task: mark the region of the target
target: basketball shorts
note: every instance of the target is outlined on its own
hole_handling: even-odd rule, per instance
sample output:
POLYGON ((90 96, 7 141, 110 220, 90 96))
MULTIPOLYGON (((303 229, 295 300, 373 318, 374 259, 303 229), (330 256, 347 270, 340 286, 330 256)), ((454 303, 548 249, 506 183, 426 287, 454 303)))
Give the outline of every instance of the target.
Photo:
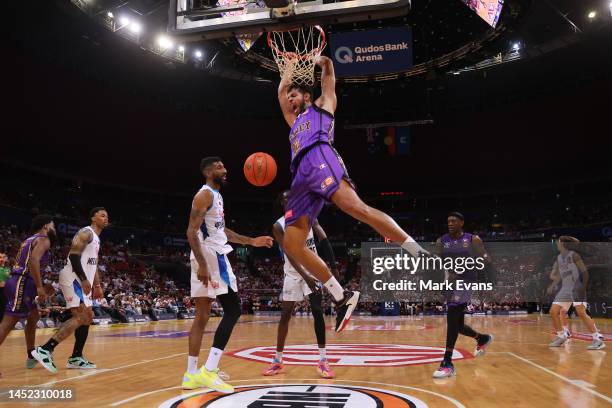
POLYGON ((566 311, 573 305, 574 307, 578 306, 582 306, 587 307, 589 303, 585 302, 579 302, 561 301, 556 301, 552 304, 561 306, 566 311))
POLYGON ((86 296, 81 286, 80 281, 72 270, 68 263, 60 272, 59 277, 59 285, 66 302, 66 308, 78 308, 82 302, 85 307, 92 307, 93 277, 88 276, 88 280, 92 286, 92 290, 86 296))
POLYGON ((191 297, 202 297, 215 298, 220 295, 228 294, 228 287, 231 287, 234 292, 238 292, 236 276, 234 274, 230 263, 226 254, 220 254, 208 246, 202 246, 202 251, 211 277, 210 282, 207 286, 204 286, 201 281, 197 279, 198 263, 195 259, 191 258, 191 297))
POLYGON ((32 278, 28 276, 11 275, 5 284, 4 291, 7 301, 4 312, 7 315, 19 317, 27 317, 30 312, 31 311, 37 308, 35 301, 37 294, 36 286, 32 278))
POLYGON ((354 188, 342 159, 336 150, 330 145, 326 143, 318 143, 308 149, 301 158, 293 174, 293 178, 286 207, 285 220, 287 226, 294 223, 301 217, 305 215, 309 217, 309 228, 314 224, 326 201, 331 201, 331 197, 339 189, 341 180, 345 179, 354 188))
MULTIPOLYGON (((285 274, 283 286, 280 299, 282 301, 294 301, 298 302, 303 300, 312 293, 310 288, 304 279, 300 277, 296 277, 289 275, 285 274)), ((320 281, 316 284, 321 286, 320 281)))

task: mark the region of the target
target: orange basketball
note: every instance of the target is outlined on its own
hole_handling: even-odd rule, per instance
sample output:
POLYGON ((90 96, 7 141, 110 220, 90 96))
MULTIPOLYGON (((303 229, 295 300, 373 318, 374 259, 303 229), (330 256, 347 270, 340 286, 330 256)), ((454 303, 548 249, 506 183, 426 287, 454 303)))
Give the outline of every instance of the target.
POLYGON ((246 178, 251 184, 259 187, 269 185, 274 179, 277 172, 277 166, 273 157, 266 153, 258 152, 250 155, 246 160, 244 164, 244 173, 246 178))

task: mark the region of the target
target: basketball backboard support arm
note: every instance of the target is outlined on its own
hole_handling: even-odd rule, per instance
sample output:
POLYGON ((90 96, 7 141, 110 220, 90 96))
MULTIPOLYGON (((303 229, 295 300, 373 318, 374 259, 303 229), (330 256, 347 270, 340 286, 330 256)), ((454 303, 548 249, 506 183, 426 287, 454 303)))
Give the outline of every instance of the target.
POLYGON ((410 8, 411 0, 351 0, 330 2, 321 0, 296 2, 294 15, 274 19, 271 15, 271 9, 266 7, 255 7, 255 1, 247 1, 230 6, 195 9, 188 6, 194 2, 187 0, 170 0, 168 32, 174 35, 189 40, 196 40, 229 37, 237 34, 279 31, 301 26, 334 24, 381 19, 406 15, 410 8))

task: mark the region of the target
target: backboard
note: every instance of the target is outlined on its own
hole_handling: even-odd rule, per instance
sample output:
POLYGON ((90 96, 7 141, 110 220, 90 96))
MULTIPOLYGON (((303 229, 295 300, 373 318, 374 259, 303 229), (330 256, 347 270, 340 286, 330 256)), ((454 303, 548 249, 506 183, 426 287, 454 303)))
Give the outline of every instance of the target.
POLYGON ((411 0, 294 0, 289 11, 283 16, 277 17, 279 9, 269 8, 266 3, 271 4, 272 0, 233 0, 229 1, 207 0, 170 0, 168 33, 187 39, 196 40, 227 37, 249 33, 259 33, 271 31, 280 31, 299 26, 336 24, 389 18, 406 15, 410 8, 411 0))

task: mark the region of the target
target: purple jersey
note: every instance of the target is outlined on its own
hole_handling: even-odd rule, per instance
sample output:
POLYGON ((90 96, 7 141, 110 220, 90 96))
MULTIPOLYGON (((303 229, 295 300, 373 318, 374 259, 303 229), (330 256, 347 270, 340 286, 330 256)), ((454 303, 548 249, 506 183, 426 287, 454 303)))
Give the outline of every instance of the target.
MULTIPOLYGON (((447 234, 443 235, 440 240, 442 244, 442 258, 466 258, 474 256, 473 243, 472 244, 473 235, 469 233, 464 233, 456 239, 447 234)), ((472 290, 460 290, 456 289, 446 292, 446 297, 448 305, 469 303, 472 295, 472 290)), ((466 282, 475 282, 477 279, 477 272, 473 269, 465 271, 462 275, 458 275, 450 278, 460 279, 466 282)))
POLYGON ((442 257, 449 257, 453 258, 458 257, 471 257, 473 252, 472 247, 472 241, 473 235, 469 233, 464 232, 459 238, 455 239, 448 234, 446 234, 441 237, 442 249, 442 257))
MULTIPOLYGON (((28 264, 31 254, 33 247, 33 242, 38 238, 47 236, 40 234, 36 234, 23 241, 21 245, 14 265, 11 273, 12 275, 25 276, 29 276, 28 264)), ((40 265, 41 269, 48 263, 49 259, 49 249, 42 256, 40 261, 40 265)))
POLYGON ((308 150, 308 148, 318 143, 326 143, 332 146, 334 139, 334 118, 332 114, 313 104, 300 113, 297 117, 291 129, 289 137, 291 152, 291 171, 295 172, 298 160, 296 158, 301 157, 302 153, 308 150))

